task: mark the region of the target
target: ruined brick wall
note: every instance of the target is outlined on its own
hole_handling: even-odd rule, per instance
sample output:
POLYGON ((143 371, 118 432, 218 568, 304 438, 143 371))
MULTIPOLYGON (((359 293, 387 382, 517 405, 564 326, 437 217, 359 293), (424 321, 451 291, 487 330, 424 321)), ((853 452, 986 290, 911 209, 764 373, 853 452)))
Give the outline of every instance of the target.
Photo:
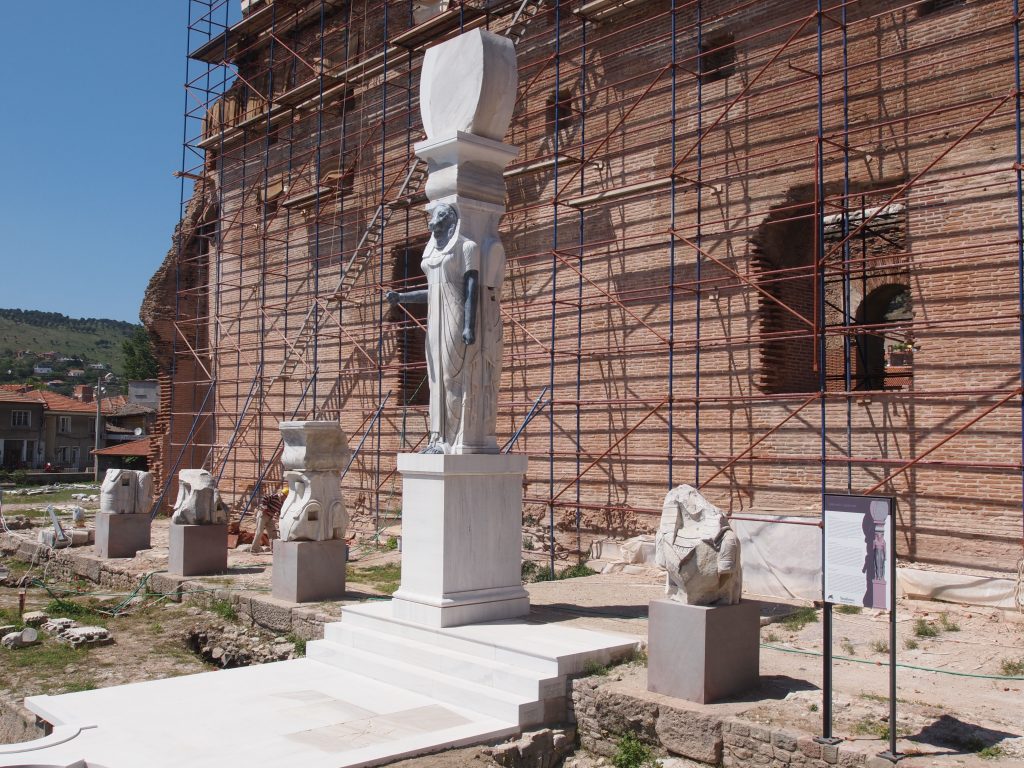
MULTIPOLYGON (((526 515, 555 522, 561 542, 572 549, 590 537, 649 530, 668 486, 706 481, 705 494, 731 512, 817 513, 821 492, 878 490, 899 497, 900 553, 918 561, 1008 568, 1020 553, 1020 400, 1012 398, 941 447, 936 446, 1019 386, 1017 271, 1011 7, 1005 0, 966 2, 932 11, 869 0, 848 5, 846 35, 832 17, 822 21, 820 101, 817 20, 807 3, 702 3, 701 11, 656 0, 595 23, 572 13, 577 3, 545 4, 518 47, 522 91, 508 139, 522 151, 508 175, 509 212, 503 223, 508 265, 500 437, 512 436, 546 386, 551 402, 526 429, 515 449, 531 455, 526 515), (898 376, 869 377, 857 368, 858 349, 906 341, 898 376), (904 287, 912 317, 866 327, 866 300, 904 287), (698 36, 733 51, 711 73, 699 54, 698 36), (899 213, 871 214, 891 201, 899 213), (848 357, 853 395, 844 395, 848 357), (822 372, 828 396, 817 397, 822 372)), ((326 70, 323 111, 296 108, 224 133, 207 126, 207 165, 220 222, 211 264, 206 346, 192 358, 208 360, 218 381, 208 465, 224 472, 223 491, 238 511, 259 481, 276 482, 277 422, 284 418, 338 418, 360 451, 344 484, 355 527, 369 528, 401 508, 394 453, 422 444, 426 406, 401 402, 424 372, 403 331, 415 322, 389 312, 379 299, 385 286, 415 286, 415 273, 399 280, 395 261, 426 236, 421 196, 397 194, 421 128, 414 99, 421 53, 418 40, 368 74, 353 63, 381 64, 382 43, 411 27, 403 3, 361 3, 330 13, 323 32, 311 16, 282 31, 292 50, 316 51, 326 70), (379 239, 363 239, 381 201, 396 202, 379 239)), ((254 47, 239 63, 243 76, 286 105, 304 67, 268 44, 254 47)), ((185 371, 180 344, 176 391, 198 383, 190 401, 202 400, 202 371, 185 371)), ((456 33, 457 18, 438 34, 456 33)))
POLYGON ((152 341, 157 362, 160 399, 152 436, 153 453, 148 464, 153 477, 156 499, 164 513, 170 511, 177 494, 177 469, 202 466, 214 434, 209 397, 211 361, 207 353, 206 318, 208 311, 209 260, 208 255, 209 233, 203 229, 215 215, 210 189, 200 182, 196 187, 172 239, 172 244, 163 262, 149 282, 140 311, 140 318, 152 341))

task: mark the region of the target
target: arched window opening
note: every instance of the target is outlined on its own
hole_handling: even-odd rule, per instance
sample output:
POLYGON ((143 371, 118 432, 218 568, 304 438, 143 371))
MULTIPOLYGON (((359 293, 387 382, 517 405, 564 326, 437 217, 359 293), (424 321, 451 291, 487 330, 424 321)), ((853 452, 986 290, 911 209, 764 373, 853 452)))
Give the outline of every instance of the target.
POLYGON ((857 313, 857 323, 860 329, 856 336, 854 360, 855 388, 861 390, 902 389, 909 387, 912 380, 913 355, 914 349, 911 327, 913 316, 910 291, 906 285, 891 284, 881 286, 871 291, 863 301, 857 313))

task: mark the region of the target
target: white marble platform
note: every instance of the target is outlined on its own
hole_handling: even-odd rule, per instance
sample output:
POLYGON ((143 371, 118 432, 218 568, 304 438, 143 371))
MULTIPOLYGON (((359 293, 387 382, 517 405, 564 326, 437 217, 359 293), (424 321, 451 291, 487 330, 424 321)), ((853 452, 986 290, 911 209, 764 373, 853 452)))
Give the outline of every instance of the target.
POLYGON ((453 627, 435 627, 405 620, 397 613, 398 600, 368 603, 343 608, 342 621, 326 625, 324 639, 306 644, 309 657, 421 693, 524 727, 564 720, 567 709, 567 676, 584 671, 587 665, 604 665, 631 655, 642 639, 624 634, 598 632, 520 618, 453 627))
POLYGON ((170 767, 216 768, 300 765, 306 768, 334 768, 368 766, 445 747, 499 740, 518 731, 518 724, 500 720, 307 658, 250 667, 181 677, 56 696, 37 696, 25 700, 29 709, 56 726, 51 736, 38 742, 0 746, 0 766, 73 766, 81 761, 106 768, 170 767))
POLYGON ((0 768, 32 765, 117 768, 188 766, 218 768, 300 765, 304 768, 342 768, 369 766, 452 747, 500 741, 528 726, 565 719, 567 676, 581 671, 589 664, 605 664, 632 653, 640 638, 521 619, 445 628, 425 626, 395 618, 390 600, 344 608, 342 621, 327 625, 324 639, 307 644, 308 658, 61 695, 29 697, 25 706, 55 727, 52 735, 37 742, 0 746, 0 768))

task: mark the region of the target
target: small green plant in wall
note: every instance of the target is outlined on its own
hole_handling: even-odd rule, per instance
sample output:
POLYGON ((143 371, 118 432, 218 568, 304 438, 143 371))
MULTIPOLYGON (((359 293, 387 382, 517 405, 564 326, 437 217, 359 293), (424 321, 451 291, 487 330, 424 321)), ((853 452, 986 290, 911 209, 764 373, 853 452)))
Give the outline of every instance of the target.
POLYGON ((641 741, 633 733, 625 733, 618 741, 616 751, 612 758, 612 764, 614 768, 657 768, 657 763, 652 749, 641 741))

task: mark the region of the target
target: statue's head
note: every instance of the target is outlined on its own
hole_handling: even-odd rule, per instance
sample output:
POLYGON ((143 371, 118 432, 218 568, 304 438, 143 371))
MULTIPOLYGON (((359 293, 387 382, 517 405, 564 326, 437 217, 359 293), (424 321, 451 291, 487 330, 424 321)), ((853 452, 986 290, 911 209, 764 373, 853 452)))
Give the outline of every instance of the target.
POLYGON ((427 225, 439 247, 444 247, 454 234, 459 218, 458 213, 455 207, 446 203, 441 203, 431 208, 431 217, 427 225))

